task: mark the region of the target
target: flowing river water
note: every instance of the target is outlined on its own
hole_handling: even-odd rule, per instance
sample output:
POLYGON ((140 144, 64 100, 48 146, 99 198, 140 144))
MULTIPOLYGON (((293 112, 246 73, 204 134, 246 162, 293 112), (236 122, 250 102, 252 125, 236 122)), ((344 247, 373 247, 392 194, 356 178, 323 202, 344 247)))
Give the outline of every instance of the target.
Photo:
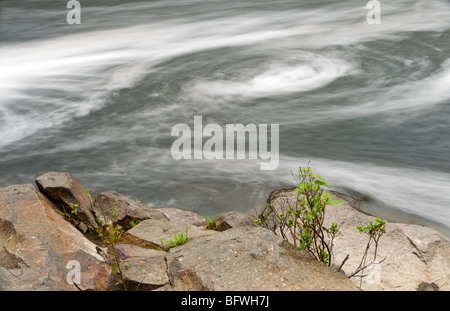
POLYGON ((448 232, 450 224, 450 2, 446 0, 409 0, 381 1, 381 24, 368 24, 366 1, 267 0, 103 1, 81 0, 81 25, 68 25, 66 1, 20 1, 0 0, 0 187, 21 183, 32 183, 35 177, 48 171, 67 171, 95 193, 111 189, 154 207, 173 206, 211 217, 220 212, 234 210, 247 211, 262 204, 271 190, 292 185, 295 181, 291 173, 310 161, 313 169, 328 178, 331 188, 366 198, 365 210, 389 219, 429 224, 448 232), (193 124, 194 116, 202 116, 204 124, 279 124, 279 166, 274 170, 260 170, 260 160, 175 160, 170 152, 174 139, 170 132, 177 123, 193 124))

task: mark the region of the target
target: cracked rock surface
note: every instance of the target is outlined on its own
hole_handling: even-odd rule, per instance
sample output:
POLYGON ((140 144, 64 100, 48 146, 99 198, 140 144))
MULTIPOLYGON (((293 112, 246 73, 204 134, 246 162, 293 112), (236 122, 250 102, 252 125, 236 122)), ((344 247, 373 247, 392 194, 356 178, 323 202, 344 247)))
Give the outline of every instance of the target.
POLYGON ((56 206, 30 184, 24 184, 7 187, 0 191, 0 290, 18 290, 22 291, 35 290, 78 290, 75 286, 67 281, 67 277, 72 268, 69 264, 73 260, 80 264, 80 276, 81 282, 78 287, 83 290, 105 290, 110 268, 97 253, 94 244, 84 237, 82 233, 63 217, 56 206))

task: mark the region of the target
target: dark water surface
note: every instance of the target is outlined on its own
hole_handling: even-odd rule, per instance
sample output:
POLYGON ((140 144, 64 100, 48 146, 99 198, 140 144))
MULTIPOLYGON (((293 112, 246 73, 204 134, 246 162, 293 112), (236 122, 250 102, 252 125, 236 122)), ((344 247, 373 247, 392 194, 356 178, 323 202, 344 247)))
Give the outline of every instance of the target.
POLYGON ((111 189, 155 207, 173 206, 212 216, 221 211, 236 210, 246 211, 261 203, 271 190, 294 183, 290 172, 310 161, 315 170, 329 179, 332 188, 369 197, 368 211, 408 222, 418 217, 448 231, 450 219, 450 1, 382 1, 381 25, 368 25, 366 3, 359 1, 240 0, 236 1, 80 1, 82 8, 81 25, 67 25, 66 1, 1 1, 0 5, 0 186, 33 182, 34 177, 49 171, 67 171, 95 193, 111 189), (280 164, 275 171, 260 171, 260 160, 174 160, 170 151, 174 138, 169 134, 176 123, 193 124, 194 115, 201 115, 205 123, 280 124, 280 164))

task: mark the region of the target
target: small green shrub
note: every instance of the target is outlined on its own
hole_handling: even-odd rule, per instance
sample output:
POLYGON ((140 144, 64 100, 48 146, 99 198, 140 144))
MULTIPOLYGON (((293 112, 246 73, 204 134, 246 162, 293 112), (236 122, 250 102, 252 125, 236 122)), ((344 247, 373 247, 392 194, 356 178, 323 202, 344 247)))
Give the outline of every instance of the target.
MULTIPOLYGON (((301 168, 297 171, 299 179, 298 185, 293 192, 297 194, 295 204, 291 204, 288 198, 281 198, 281 206, 286 207, 283 211, 274 207, 269 197, 267 204, 255 221, 255 224, 271 229, 274 233, 291 242, 296 246, 309 252, 318 260, 330 266, 332 262, 332 253, 334 240, 339 234, 339 225, 333 221, 328 229, 324 225, 324 221, 327 205, 339 205, 343 203, 332 199, 332 196, 322 190, 321 186, 328 186, 328 180, 312 171, 309 165, 305 168, 301 168)), ((369 251, 374 245, 373 258, 374 263, 377 257, 377 252, 380 238, 386 231, 386 224, 384 220, 377 218, 373 221, 371 221, 365 226, 357 226, 358 231, 368 235, 368 241, 363 255, 359 265, 354 272, 349 274, 349 278, 356 276, 365 277, 364 270, 372 263, 366 264, 368 257, 369 251)), ((340 265, 338 271, 340 270, 348 259, 350 255, 347 255, 340 265)), ((385 257, 380 263, 386 259, 385 257)))
MULTIPOLYGON (((371 219, 366 226, 358 226, 356 227, 362 235, 363 233, 368 235, 368 239, 365 250, 359 265, 353 273, 351 273, 349 277, 353 277, 359 275, 360 279, 360 287, 364 276, 364 269, 368 267, 372 263, 366 264, 368 258, 369 250, 373 244, 374 248, 372 262, 376 262, 379 243, 381 236, 386 233, 386 222, 382 219, 376 218, 374 222, 371 219)), ((384 258, 380 263, 384 261, 387 258, 384 258)))
POLYGON ((186 224, 186 227, 185 232, 175 233, 174 234, 173 239, 169 239, 167 240, 161 239, 162 244, 164 244, 170 248, 173 248, 184 244, 188 242, 190 239, 188 236, 188 230, 189 228, 186 224))
POLYGON ((323 191, 321 186, 328 186, 328 181, 323 177, 318 174, 313 172, 310 166, 301 169, 297 172, 299 178, 298 185, 294 191, 297 195, 296 203, 293 207, 287 202, 284 203, 289 207, 284 211, 277 211, 272 204, 268 203, 256 221, 255 224, 270 228, 276 233, 280 234, 285 239, 291 240, 293 244, 309 252, 318 260, 328 265, 331 265, 332 250, 334 238, 339 234, 339 227, 337 223, 333 223, 330 228, 326 228, 323 224, 327 205, 339 205, 343 203, 332 199, 331 195, 323 191))
POLYGON ((206 222, 206 228, 212 230, 216 229, 215 228, 214 219, 212 218, 210 218, 206 216, 204 216, 204 218, 206 222))
MULTIPOLYGON (((127 262, 122 262, 119 258, 116 251, 115 246, 121 237, 124 232, 123 227, 118 224, 118 215, 116 207, 112 207, 109 214, 113 217, 113 222, 107 225, 103 226, 103 220, 96 217, 95 219, 100 228, 96 230, 98 238, 100 238, 104 245, 108 250, 107 254, 101 253, 110 266, 113 273, 118 275, 118 282, 115 284, 117 285, 121 284, 125 292, 128 290, 124 281, 124 271, 131 269, 131 264, 127 262)), ((89 200, 91 210, 94 210, 93 205, 93 201, 91 193, 88 187, 84 193, 89 200)), ((107 219, 105 215, 102 215, 103 219, 107 219)))
POLYGON ((107 247, 109 246, 111 249, 106 255, 106 259, 110 265, 113 272, 119 276, 118 281, 116 285, 122 284, 124 290, 127 291, 126 285, 124 281, 124 275, 123 273, 131 268, 131 264, 127 262, 123 263, 119 258, 116 251, 115 246, 118 241, 121 237, 124 232, 123 228, 117 222, 118 216, 117 211, 115 207, 111 208, 110 213, 114 220, 114 222, 108 225, 97 230, 97 233, 107 247))
POLYGON ((78 211, 76 209, 78 206, 78 204, 72 203, 70 203, 70 205, 72 209, 70 212, 70 213, 75 215, 76 216, 78 215, 78 211))

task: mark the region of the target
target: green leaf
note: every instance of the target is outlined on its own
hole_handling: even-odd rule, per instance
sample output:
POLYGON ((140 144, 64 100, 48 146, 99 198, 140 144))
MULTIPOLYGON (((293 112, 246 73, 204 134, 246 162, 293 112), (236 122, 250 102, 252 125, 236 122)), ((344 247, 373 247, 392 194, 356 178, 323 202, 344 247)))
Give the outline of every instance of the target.
POLYGON ((118 267, 116 263, 113 263, 111 266, 111 268, 113 272, 113 273, 117 273, 118 271, 118 267))
POLYGON ((316 173, 312 173, 313 176, 322 180, 323 182, 328 183, 327 179, 316 173))
POLYGON ((337 223, 332 223, 329 230, 332 234, 337 234, 339 230, 338 225, 337 223))
POLYGON ((86 192, 85 193, 88 198, 91 198, 91 196, 89 188, 86 188, 86 192))
POLYGON ((328 184, 320 180, 315 180, 315 184, 318 185, 324 186, 328 186, 328 184))
POLYGON ((302 182, 298 187, 299 189, 303 191, 307 189, 307 188, 311 186, 311 183, 307 182, 302 182))
POLYGON ((289 205, 288 207, 287 214, 290 215, 293 213, 292 207, 289 205))
POLYGON ((337 200, 333 200, 329 199, 327 202, 327 205, 333 205, 331 206, 341 205, 344 203, 342 202, 337 200))
POLYGON ((113 217, 116 222, 118 218, 118 215, 116 207, 112 207, 110 212, 113 217))

